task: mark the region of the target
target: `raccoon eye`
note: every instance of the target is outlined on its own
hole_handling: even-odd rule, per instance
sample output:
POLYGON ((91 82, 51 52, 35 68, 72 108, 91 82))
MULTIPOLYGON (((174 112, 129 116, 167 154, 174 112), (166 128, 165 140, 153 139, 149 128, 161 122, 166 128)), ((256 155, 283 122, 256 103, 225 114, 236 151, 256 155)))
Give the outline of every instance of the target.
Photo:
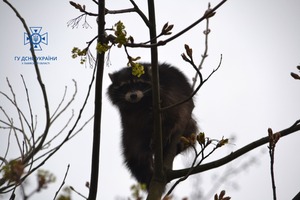
POLYGON ((118 89, 127 88, 129 87, 127 86, 131 84, 129 82, 123 81, 124 82, 120 82, 113 84, 113 87, 118 90, 118 89))
POLYGON ((121 84, 123 85, 118 85, 116 89, 120 90, 125 91, 130 89, 130 85, 128 84, 121 84))
POLYGON ((147 89, 151 88, 151 84, 144 82, 139 82, 135 84, 141 88, 147 89))

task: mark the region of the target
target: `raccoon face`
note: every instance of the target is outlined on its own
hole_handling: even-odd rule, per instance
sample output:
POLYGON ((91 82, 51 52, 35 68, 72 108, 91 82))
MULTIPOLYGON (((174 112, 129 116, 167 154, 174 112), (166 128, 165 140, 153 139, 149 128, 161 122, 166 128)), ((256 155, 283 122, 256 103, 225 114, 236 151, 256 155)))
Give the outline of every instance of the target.
POLYGON ((150 98, 151 101, 151 81, 141 77, 141 78, 136 77, 130 74, 128 76, 124 76, 124 72, 123 72, 121 73, 110 74, 110 78, 112 82, 113 83, 109 86, 108 93, 108 94, 113 104, 114 104, 120 107, 131 105, 133 106, 136 105, 144 104, 148 104, 150 98))
POLYGON ((119 93, 124 96, 124 100, 130 103, 137 103, 141 101, 144 97, 145 95, 148 96, 151 89, 151 87, 150 83, 144 82, 143 80, 139 80, 137 79, 135 80, 123 83, 122 82, 118 88, 116 88, 119 93))

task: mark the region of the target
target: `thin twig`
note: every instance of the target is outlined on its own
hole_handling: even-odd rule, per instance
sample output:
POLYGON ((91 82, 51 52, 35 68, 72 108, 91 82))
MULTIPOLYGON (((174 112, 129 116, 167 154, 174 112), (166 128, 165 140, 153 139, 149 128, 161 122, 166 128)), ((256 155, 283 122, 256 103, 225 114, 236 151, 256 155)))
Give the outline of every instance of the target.
MULTIPOLYGON (((12 86, 9 81, 8 78, 6 78, 8 86, 12 95, 12 100, 10 97, 9 99, 11 102, 15 107, 17 111, 20 124, 21 128, 20 129, 24 139, 24 141, 28 141, 25 139, 26 137, 23 123, 23 119, 25 119, 27 121, 25 117, 23 117, 24 115, 22 111, 20 110, 18 105, 17 102, 16 96, 12 86)), ((23 153, 23 152, 20 141, 18 135, 14 129, 14 133, 18 146, 21 156, 25 155, 23 153)), ((10 122, 13 126, 13 119, 11 119, 10 122)))
POLYGON ((133 8, 128 8, 128 9, 114 10, 106 10, 106 14, 121 14, 133 12, 135 12, 137 11, 133 8))
MULTIPOLYGON (((74 124, 64 139, 60 144, 50 151, 51 153, 33 168, 29 171, 20 179, 18 183, 11 183, 5 186, 0 188, 0 193, 5 193, 10 191, 14 191, 16 187, 20 185, 23 181, 35 171, 41 167, 51 157, 69 140, 74 130, 77 126, 81 118, 83 112, 85 108, 90 95, 90 92, 94 81, 95 71, 94 71, 91 82, 89 86, 87 94, 82 106, 80 110, 77 118, 74 124)), ((44 133, 43 131, 43 136, 37 147, 30 152, 23 160, 25 166, 28 166, 28 163, 31 159, 32 163, 30 165, 34 162, 33 158, 36 153, 40 151, 43 146, 44 142, 46 139, 49 131, 50 125, 50 114, 48 100, 46 90, 41 77, 33 47, 32 42, 30 42, 30 48, 33 59, 38 82, 41 88, 44 100, 46 115, 46 123, 44 133)), ((15 13, 22 23, 28 35, 31 35, 25 21, 18 12, 7 0, 3 0, 15 13)), ((4 178, 0 178, 0 182, 1 184, 4 178)), ((13 126, 12 122, 11 124, 12 128, 13 126)), ((0 91, 1 94, 5 95, 0 91)), ((8 97, 9 101, 11 99, 8 97)))
POLYGON ((65 183, 66 178, 70 167, 70 164, 68 164, 67 169, 64 176, 63 180, 59 188, 56 192, 54 197, 53 200, 55 200, 59 192, 65 183))
POLYGON ((149 26, 150 28, 150 23, 148 19, 145 15, 140 9, 137 5, 133 0, 129 0, 133 6, 133 8, 124 9, 118 10, 110 10, 106 9, 105 14, 121 14, 125 13, 136 12, 142 19, 148 28, 149 26))
MULTIPOLYGON (((42 154, 38 156, 35 157, 33 161, 34 162, 35 162, 41 159, 50 154, 54 155, 53 154, 53 152, 55 152, 57 148, 60 148, 58 147, 62 145, 60 143, 59 145, 42 154)), ((90 117, 82 126, 71 135, 68 138, 69 141, 71 139, 81 131, 82 131, 85 126, 94 118, 92 117, 90 117)), ((46 146, 49 143, 45 143, 46 146)), ((44 148, 46 148, 45 146, 44 148)))
MULTIPOLYGON (((42 148, 43 144, 47 137, 49 131, 50 125, 50 112, 47 94, 45 86, 42 80, 41 74, 38 66, 37 59, 36 55, 34 50, 33 43, 30 38, 30 51, 33 58, 33 59, 35 70, 37 77, 38 82, 41 89, 44 101, 45 110, 46 116, 46 122, 45 129, 43 132, 43 137, 39 143, 36 148, 27 155, 26 156, 24 160, 24 163, 26 163, 30 160, 31 160, 34 155, 42 148)), ((14 6, 7 1, 8 0, 3 0, 15 13, 18 18, 21 22, 26 31, 27 34, 31 36, 30 31, 24 19, 19 13, 14 6)))
POLYGON ((50 145, 53 141, 54 140, 64 132, 64 131, 69 125, 74 117, 74 112, 72 109, 72 113, 71 115, 67 121, 61 129, 60 131, 59 131, 50 139, 43 145, 43 149, 47 148, 47 146, 51 146, 50 145))
MULTIPOLYGON (((29 128, 30 126, 30 124, 24 114, 20 109, 18 105, 17 106, 16 96, 14 92, 13 88, 8 79, 7 77, 7 83, 13 96, 13 98, 11 98, 6 94, 0 91, 0 95, 1 94, 14 106, 17 111, 19 118, 19 120, 21 124, 21 128, 18 128, 13 125, 13 119, 10 119, 6 113, 7 120, 8 120, 10 125, 8 125, 14 129, 14 133, 17 134, 16 131, 16 130, 20 132, 23 136, 24 140, 25 141, 30 145, 29 139, 27 137, 25 133, 24 127, 23 124, 23 119, 24 121, 29 128)), ((19 141, 16 137, 19 147, 19 149, 22 149, 19 141)), ((17 135, 15 136, 17 137, 17 135)), ((4 110, 3 111, 4 113, 4 110)))
POLYGON ((215 11, 224 4, 227 0, 224 0, 222 1, 210 10, 207 12, 199 19, 184 29, 173 36, 165 40, 157 42, 157 43, 150 44, 136 43, 129 43, 125 44, 126 46, 134 48, 140 47, 145 48, 150 48, 156 46, 161 46, 165 45, 170 42, 174 40, 188 31, 194 27, 207 18, 212 17, 210 16, 214 15, 215 11))
POLYGON ((74 187, 70 186, 70 189, 80 196, 85 199, 87 199, 87 197, 86 197, 82 194, 76 190, 75 189, 74 187))
POLYGON ((25 81, 23 75, 21 75, 21 77, 24 87, 26 94, 28 108, 29 108, 31 123, 29 124, 31 124, 30 127, 28 122, 28 127, 32 135, 33 135, 34 131, 34 124, 33 115, 30 99, 28 89, 25 81))
POLYGON ((129 0, 132 4, 133 5, 135 10, 140 16, 144 22, 147 26, 149 29, 150 27, 150 23, 148 19, 143 12, 142 12, 134 1, 135 0, 129 0))
POLYGON ((275 152, 276 143, 277 143, 280 137, 280 133, 277 133, 273 134, 273 132, 271 128, 269 128, 268 131, 269 140, 269 144, 268 149, 269 147, 270 163, 270 168, 271 178, 272 186, 273 196, 273 200, 277 200, 275 179, 274 170, 275 152))
POLYGON ((89 12, 85 10, 85 5, 81 6, 81 5, 72 1, 69 2, 71 6, 72 5, 76 10, 77 8, 80 12, 84 13, 84 15, 94 16, 98 16, 98 14, 89 12))
MULTIPOLYGON (((252 150, 256 148, 269 142, 269 136, 262 138, 251 143, 222 158, 211 162, 209 163, 203 164, 195 168, 195 169, 192 174, 198 173, 216 168, 226 164, 230 162, 252 150)), ((300 120, 298 120, 290 127, 285 129, 278 132, 283 137, 298 131, 300 131, 300 120)), ((185 176, 185 174, 190 170, 188 169, 183 169, 179 170, 175 170, 168 172, 168 181, 185 176)))
POLYGON ((89 118, 82 126, 69 137, 69 139, 71 139, 80 132, 81 132, 86 125, 90 122, 91 122, 91 120, 95 117, 93 116, 89 118))
MULTIPOLYGON (((27 141, 27 143, 24 143, 30 145, 29 146, 29 150, 27 148, 26 151, 27 152, 32 149, 33 149, 37 148, 35 147, 36 143, 35 138, 35 133, 34 135, 35 129, 34 125, 33 114, 30 99, 28 89, 24 78, 22 74, 21 77, 24 87, 26 94, 27 100, 27 104, 29 109, 30 115, 30 119, 31 123, 29 125, 29 123, 25 117, 24 118, 27 123, 26 123, 31 134, 31 136, 30 140, 27 140, 26 139, 27 137, 24 131, 24 134, 23 132, 24 138, 23 144, 25 141, 27 141), (32 147, 30 141, 32 138, 32 147)), ((26 148, 27 146, 26 144, 26 148)))
POLYGON ((79 22, 80 22, 82 18, 85 14, 82 14, 77 17, 68 21, 67 23, 67 27, 71 26, 72 29, 77 28, 79 24, 79 22))
POLYGON ((65 99, 67 93, 67 89, 68 89, 66 85, 65 88, 64 93, 60 102, 57 107, 53 113, 50 118, 51 121, 53 121, 53 117, 55 116, 59 109, 62 105, 65 99))
POLYGON ((271 178, 272 186, 273 196, 273 200, 276 200, 277 199, 276 190, 275 178, 274 171, 274 163, 275 157, 274 159, 275 151, 275 145, 273 148, 269 148, 270 162, 270 168, 271 178))
POLYGON ((208 139, 205 145, 200 144, 201 148, 201 150, 198 154, 196 147, 193 145, 191 145, 195 153, 195 157, 187 173, 182 177, 177 180, 172 186, 166 194, 165 197, 169 196, 175 188, 179 183, 186 180, 192 173, 194 169, 198 166, 217 149, 221 146, 216 146, 206 155, 204 155, 204 152, 206 148, 210 145, 212 140, 208 139), (201 158, 198 162, 196 166, 195 164, 198 159, 201 154, 201 158))
MULTIPOLYGON (((65 138, 58 146, 43 155, 48 155, 45 159, 41 161, 41 162, 25 175, 21 178, 20 183, 22 182, 35 171, 45 164, 46 161, 51 157, 69 140, 72 135, 71 135, 77 126, 81 118, 83 112, 86 106, 88 100, 90 96, 90 94, 95 78, 96 68, 95 68, 93 73, 91 81, 89 85, 86 97, 82 106, 80 110, 77 118, 73 126, 69 131, 66 137, 65 138)), ((14 188, 15 184, 10 184, 10 185, 0 188, 0 193, 12 191, 14 188)), ((40 158, 42 157, 44 156, 40 156, 40 158)), ((35 161, 34 159, 33 162, 35 161)))
MULTIPOLYGON (((4 163, 5 166, 6 165, 8 165, 9 164, 7 160, 6 161, 6 157, 7 157, 10 146, 10 142, 11 132, 11 128, 8 135, 7 145, 4 156, 3 158, 2 156, 0 160, 2 161, 0 165, 0 169, 4 163)), ((2 185, 0 182, 0 187, 2 185)), ((1 178, 0 181, 1 183, 1 178)))
MULTIPOLYGON (((77 92, 77 82, 73 79, 74 86, 75 90, 72 96, 72 97, 68 102, 65 107, 62 108, 60 112, 59 111, 56 115, 54 114, 52 115, 51 120, 51 124, 68 108, 75 99, 77 92)), ((65 88, 65 92, 61 101, 58 107, 55 112, 55 114, 60 107, 64 100, 67 88, 66 90, 65 88)))
MULTIPOLYGON (((188 101, 194 97, 199 90, 210 77, 219 69, 222 63, 222 54, 221 54, 219 63, 216 69, 213 70, 207 78, 202 81, 201 80, 198 86, 190 96, 183 100, 179 102, 172 105, 171 105, 161 108, 161 111, 163 111, 167 109, 169 109, 182 104, 188 101)), ((193 66, 195 70, 196 70, 199 75, 200 79, 202 79, 202 75, 199 69, 194 65, 193 66)))
POLYGON ((187 179, 188 177, 191 173, 193 169, 198 158, 198 156, 196 148, 194 145, 191 145, 192 149, 193 148, 195 155, 195 157, 193 161, 189 171, 185 176, 180 178, 180 179, 176 181, 168 191, 165 196, 165 198, 170 195, 179 183, 187 179))
MULTIPOLYGON (((205 46, 204 51, 201 57, 202 57, 201 61, 198 67, 199 70, 201 70, 203 66, 205 58, 209 55, 207 55, 208 49, 208 36, 210 32, 209 25, 209 19, 211 18, 206 18, 206 28, 204 32, 205 36, 205 46)), ((193 79, 193 83, 192 87, 194 90, 197 81, 198 75, 197 71, 193 79)), ((208 10, 210 10, 210 2, 208 5, 208 10)))

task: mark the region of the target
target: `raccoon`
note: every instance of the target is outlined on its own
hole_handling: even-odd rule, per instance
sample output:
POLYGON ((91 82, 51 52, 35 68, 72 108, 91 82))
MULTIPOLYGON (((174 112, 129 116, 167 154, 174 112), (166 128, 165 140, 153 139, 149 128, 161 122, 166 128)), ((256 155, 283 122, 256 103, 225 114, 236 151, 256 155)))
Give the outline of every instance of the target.
MULTIPOLYGON (((127 67, 109 75, 112 83, 108 88, 108 95, 112 103, 117 106, 120 112, 122 127, 122 143, 124 162, 138 182, 143 183, 149 186, 153 173, 154 155, 154 151, 152 143, 153 128, 152 101, 151 70, 151 64, 147 63, 141 63, 145 68, 145 73, 140 77, 132 75, 131 69, 127 67)), ((181 136, 187 137, 197 131, 197 126, 195 121, 192 116, 192 111, 194 107, 193 98, 178 106, 165 110, 161 113, 162 119, 162 137, 163 149, 164 167, 171 170, 174 157, 185 149, 184 145, 180 141, 181 136)), ((159 65, 159 72, 161 107, 167 107, 187 98, 192 94, 193 90, 184 74, 174 67, 165 63, 159 65)))

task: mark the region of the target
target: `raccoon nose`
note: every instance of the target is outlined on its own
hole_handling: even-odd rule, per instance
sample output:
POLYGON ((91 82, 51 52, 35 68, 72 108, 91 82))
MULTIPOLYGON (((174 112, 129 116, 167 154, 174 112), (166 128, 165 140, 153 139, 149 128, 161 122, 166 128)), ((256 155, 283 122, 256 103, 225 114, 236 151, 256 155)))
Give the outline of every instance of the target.
POLYGON ((131 93, 130 95, 130 99, 133 101, 136 101, 138 97, 139 96, 135 93, 131 93))
POLYGON ((140 91, 133 91, 135 92, 130 92, 126 93, 125 98, 125 100, 132 103, 136 103, 140 101, 143 96, 143 93, 140 91))

